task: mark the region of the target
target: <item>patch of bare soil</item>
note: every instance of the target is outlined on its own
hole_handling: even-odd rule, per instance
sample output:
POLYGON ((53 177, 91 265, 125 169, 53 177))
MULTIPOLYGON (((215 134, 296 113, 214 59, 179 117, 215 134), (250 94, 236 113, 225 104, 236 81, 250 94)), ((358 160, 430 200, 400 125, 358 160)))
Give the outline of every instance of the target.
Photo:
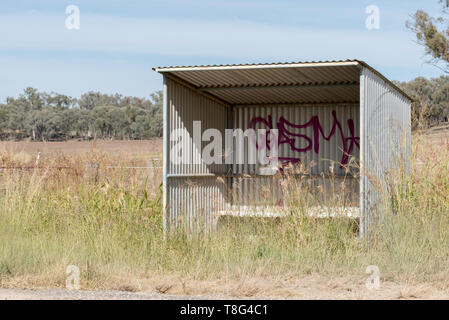
POLYGON ((365 279, 349 278, 331 278, 319 276, 309 276, 301 279, 286 279, 278 280, 256 279, 255 278, 229 281, 221 280, 208 281, 186 280, 171 278, 161 278, 130 281, 128 287, 123 290, 109 290, 93 291, 57 289, 0 289, 0 300, 11 299, 74 299, 78 300, 101 299, 109 300, 146 299, 174 300, 179 299, 294 299, 302 300, 309 299, 353 300, 358 299, 364 300, 393 299, 449 299, 449 284, 422 284, 381 282, 379 289, 368 289, 365 284, 365 279))
POLYGON ((110 155, 130 154, 139 155, 161 155, 162 151, 162 139, 155 139, 151 140, 103 140, 81 141, 74 140, 61 142, 47 142, 25 141, 13 142, 15 141, 0 141, 0 148, 8 148, 20 152, 35 154, 39 152, 43 155, 48 155, 56 153, 62 153, 67 155, 78 154, 92 151, 93 150, 102 151, 110 155))

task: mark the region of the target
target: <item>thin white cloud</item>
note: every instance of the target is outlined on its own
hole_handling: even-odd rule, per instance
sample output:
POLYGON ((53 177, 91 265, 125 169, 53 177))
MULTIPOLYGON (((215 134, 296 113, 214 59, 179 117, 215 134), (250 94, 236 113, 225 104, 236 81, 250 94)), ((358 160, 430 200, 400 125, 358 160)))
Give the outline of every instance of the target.
POLYGON ((49 92, 53 91, 76 97, 90 90, 99 91, 106 93, 119 93, 148 98, 150 93, 161 89, 162 83, 161 78, 152 70, 150 66, 122 61, 101 61, 90 59, 42 59, 30 57, 23 58, 5 57, 0 57, 0 64, 3 75, 0 88, 0 103, 3 103, 8 96, 17 96, 28 86, 34 87, 40 90, 49 92))
POLYGON ((27 14, 15 15, 0 15, 0 67, 3 75, 0 88, 0 103, 8 96, 19 94, 27 85, 46 91, 54 91, 77 96, 89 90, 97 90, 110 93, 117 92, 129 95, 145 96, 161 87, 160 76, 151 70, 152 62, 141 63, 142 56, 168 57, 161 60, 182 64, 187 60, 202 63, 228 61, 243 62, 317 60, 356 58, 364 60, 392 78, 405 80, 422 74, 435 76, 439 71, 422 65, 423 49, 413 43, 411 34, 405 31, 391 32, 386 30, 370 31, 364 29, 312 28, 261 23, 239 20, 223 20, 155 19, 145 19, 104 15, 85 14, 81 10, 81 29, 77 31, 65 29, 65 14, 45 14, 33 11, 27 14), (81 52, 83 59, 73 59, 81 52), (123 60, 112 60, 121 55, 123 60), (140 62, 132 57, 139 55, 140 62), (21 56, 13 56, 16 51, 21 56))
POLYGON ((301 60, 336 59, 355 58, 364 59, 373 64, 400 67, 416 63, 421 58, 422 50, 411 41, 411 35, 405 32, 370 31, 362 29, 312 29, 300 27, 273 25, 237 20, 207 20, 199 21, 184 19, 142 19, 104 15, 84 14, 81 10, 81 30, 66 30, 64 22, 66 17, 64 13, 50 15, 33 12, 26 15, 0 15, 0 50, 19 50, 74 51, 137 54, 151 54, 177 56, 231 58, 250 58, 274 60, 296 59, 301 60))

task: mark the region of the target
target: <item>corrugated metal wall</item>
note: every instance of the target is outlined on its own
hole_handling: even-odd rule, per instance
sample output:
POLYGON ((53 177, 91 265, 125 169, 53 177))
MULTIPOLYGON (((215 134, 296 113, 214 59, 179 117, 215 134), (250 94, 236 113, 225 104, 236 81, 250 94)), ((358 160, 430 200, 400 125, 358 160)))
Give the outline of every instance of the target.
MULTIPOLYGON (((401 146, 406 147, 406 152, 410 152, 410 102, 372 71, 363 67, 360 80, 360 105, 278 105, 232 106, 232 115, 228 107, 204 96, 192 89, 166 77, 164 83, 164 198, 165 217, 164 224, 166 230, 184 227, 189 230, 213 228, 216 212, 228 209, 230 205, 266 204, 275 205, 282 199, 281 180, 270 177, 255 176, 256 166, 245 164, 232 166, 233 182, 232 186, 233 194, 228 193, 231 179, 224 177, 230 167, 226 165, 207 165, 202 161, 200 152, 207 143, 202 141, 200 147, 193 142, 193 124, 195 120, 201 121, 203 131, 209 128, 218 129, 225 138, 224 131, 228 126, 245 130, 249 128, 251 123, 255 129, 266 127, 271 120, 271 127, 279 130, 279 120, 283 118, 284 124, 285 142, 280 146, 279 157, 298 159, 306 168, 310 168, 311 176, 329 172, 332 162, 336 175, 344 175, 345 171, 337 165, 343 160, 343 142, 358 141, 360 148, 354 143, 351 153, 356 159, 360 158, 363 168, 359 186, 362 217, 361 236, 365 233, 379 206, 377 194, 374 187, 375 181, 383 181, 384 172, 392 167, 397 155, 403 154, 401 146), (194 164, 174 164, 170 158, 170 151, 177 142, 171 141, 170 134, 177 129, 186 129, 182 139, 183 148, 188 151, 183 156, 192 155, 194 164), (342 129, 343 139, 338 126, 327 142, 322 135, 328 136, 337 120, 342 129), (312 149, 298 151, 297 149, 305 148, 312 142, 312 149), (315 153, 316 137, 320 148, 315 153), (354 127, 353 134, 350 129, 350 122, 354 127), (320 126, 323 132, 317 131, 320 126), (316 120, 312 123, 308 123, 312 119, 316 120)), ((352 171, 358 172, 356 161, 352 171)), ((353 189, 353 194, 359 194, 358 190, 353 189)))
POLYGON ((164 87, 166 98, 165 105, 166 109, 165 113, 166 127, 164 131, 166 136, 163 142, 167 144, 164 151, 165 169, 164 175, 165 189, 164 201, 165 211, 165 218, 164 225, 166 230, 182 228, 193 231, 197 229, 211 228, 214 220, 214 212, 224 209, 226 194, 226 182, 216 174, 225 174, 226 166, 217 164, 207 165, 201 160, 201 151, 208 142, 201 142, 201 145, 195 145, 193 130, 193 121, 201 121, 201 135, 207 128, 214 128, 219 130, 224 138, 226 123, 227 107, 214 101, 175 81, 166 78, 164 87), (173 163, 170 153, 178 142, 182 144, 183 150, 188 151, 182 154, 183 161, 179 164, 173 163), (170 136, 176 129, 185 129, 184 134, 176 141, 171 141, 170 136), (192 165, 188 160, 188 156, 192 156, 192 165))
MULTIPOLYGON (((358 160, 350 164, 350 175, 340 165, 343 159, 343 140, 349 146, 352 138, 358 139, 360 131, 359 124, 359 105, 327 105, 311 106, 294 105, 285 105, 234 106, 233 127, 245 130, 249 128, 258 129, 278 129, 281 136, 281 143, 279 147, 279 156, 281 160, 289 158, 293 162, 298 160, 309 175, 316 180, 316 191, 328 187, 321 177, 315 178, 323 173, 330 173, 332 165, 336 176, 347 176, 347 190, 358 198, 358 184, 351 181, 352 174, 358 174, 358 160), (318 125, 323 129, 323 133, 319 132, 315 142, 315 131, 319 129, 318 125), (287 120, 288 124, 281 125, 282 119, 287 120), (323 134, 331 139, 327 141, 323 138, 323 134), (331 136, 331 130, 335 126, 335 132, 331 136), (348 122, 353 124, 352 133, 348 122), (315 152, 317 141, 320 148, 315 152), (341 126, 343 136, 338 128, 341 126), (296 149, 308 149, 312 149, 299 151, 296 149), (307 125, 303 128, 297 128, 297 127, 307 125)), ((234 205, 275 205, 282 204, 282 189, 280 180, 272 177, 256 176, 257 165, 251 165, 246 162, 242 164, 233 164, 233 174, 244 176, 234 178, 232 198, 234 205)), ((353 145, 351 155, 357 160, 359 156, 358 140, 353 145)), ((249 145, 245 143, 245 153, 249 145)))
POLYGON ((411 133, 411 102, 368 68, 363 68, 361 73, 360 90, 361 104, 360 108, 361 126, 361 150, 360 159, 362 167, 360 185, 360 205, 362 214, 361 225, 361 237, 365 234, 379 212, 383 209, 382 192, 385 188, 386 173, 398 165, 407 164, 407 161, 398 164, 398 159, 406 160, 402 155, 410 153, 411 133))

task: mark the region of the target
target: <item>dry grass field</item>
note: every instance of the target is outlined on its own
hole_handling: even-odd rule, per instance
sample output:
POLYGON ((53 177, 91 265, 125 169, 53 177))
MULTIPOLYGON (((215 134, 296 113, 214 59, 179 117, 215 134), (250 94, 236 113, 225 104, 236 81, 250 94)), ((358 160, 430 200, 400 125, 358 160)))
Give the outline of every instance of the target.
POLYGON ((52 157, 60 155, 71 156, 76 156, 85 155, 94 152, 101 152, 106 154, 110 157, 124 159, 131 162, 136 161, 145 162, 149 159, 157 158, 161 157, 162 149, 162 139, 155 139, 153 140, 130 140, 132 141, 116 140, 70 141, 64 142, 38 142, 24 141, 18 142, 0 141, 0 150, 32 155, 30 156, 36 156, 39 151, 43 157, 52 157))
POLYGON ((162 230, 161 169, 129 168, 146 165, 148 159, 159 158, 162 147, 161 140, 144 141, 38 142, 0 142, 0 234, 0 288, 65 288, 67 265, 77 265, 81 271, 81 288, 87 290, 117 290, 137 292, 151 291, 166 294, 195 295, 251 298, 256 297, 311 298, 449 298, 449 133, 443 129, 438 135, 422 133, 413 137, 412 173, 409 177, 398 172, 387 193, 389 205, 369 248, 360 242, 352 224, 336 219, 319 223, 303 214, 305 193, 302 189, 292 196, 297 205, 288 218, 276 224, 260 221, 256 229, 243 223, 231 223, 211 237, 191 238, 181 234, 165 239, 162 230), (368 276, 365 271, 368 265, 377 265, 380 271, 381 287, 377 290, 368 290, 364 285, 368 276), (99 163, 98 171, 86 170, 87 163, 99 163), (38 169, 16 168, 35 166, 38 151, 40 155, 38 169))

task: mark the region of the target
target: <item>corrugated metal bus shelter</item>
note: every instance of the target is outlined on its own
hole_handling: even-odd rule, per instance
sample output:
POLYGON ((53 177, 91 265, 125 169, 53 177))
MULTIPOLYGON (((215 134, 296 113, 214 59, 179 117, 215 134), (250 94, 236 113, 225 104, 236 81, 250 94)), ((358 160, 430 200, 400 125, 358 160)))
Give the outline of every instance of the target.
MULTIPOLYGON (((225 138, 225 129, 279 129, 279 158, 283 163, 300 164, 310 167, 310 176, 322 176, 331 172, 337 176, 344 176, 348 173, 347 165, 351 160, 355 164, 349 169, 355 178, 350 180, 350 193, 355 197, 354 214, 360 217, 360 235, 364 235, 379 210, 379 196, 375 189, 373 177, 382 182, 386 174, 400 158, 407 165, 411 135, 411 99, 395 85, 364 62, 356 60, 339 61, 198 66, 162 67, 153 69, 162 74, 164 83, 163 183, 164 227, 166 231, 187 227, 191 231, 200 228, 210 231, 214 229, 218 216, 226 212, 236 212, 242 214, 252 206, 268 208, 265 215, 276 214, 282 202, 282 189, 278 187, 280 179, 261 174, 257 164, 206 164, 202 158, 202 151, 207 142, 195 140, 193 121, 201 121, 201 131, 212 128, 218 130, 225 138), (175 164, 171 158, 171 150, 177 144, 181 144, 185 151, 181 156, 192 160, 175 164), (269 203, 261 200, 257 188, 265 186, 270 199, 269 203), (174 141, 170 136, 178 129, 183 129, 183 134, 174 141)), ((324 184, 320 190, 326 190, 325 179, 324 184)))

